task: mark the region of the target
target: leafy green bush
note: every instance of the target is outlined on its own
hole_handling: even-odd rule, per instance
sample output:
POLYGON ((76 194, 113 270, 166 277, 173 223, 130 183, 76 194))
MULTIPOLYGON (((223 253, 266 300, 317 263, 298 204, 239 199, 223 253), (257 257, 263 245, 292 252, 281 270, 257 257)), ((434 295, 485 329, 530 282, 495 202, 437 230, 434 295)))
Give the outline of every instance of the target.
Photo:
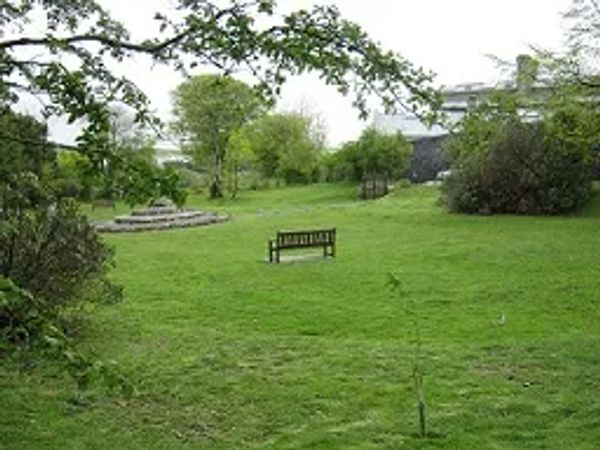
POLYGON ((120 389, 126 394, 132 392, 131 383, 114 364, 74 351, 74 325, 80 317, 81 307, 91 301, 117 301, 121 299, 121 288, 111 283, 106 275, 112 263, 112 250, 103 243, 93 226, 79 210, 74 198, 86 195, 94 188, 106 188, 138 200, 144 195, 155 196, 168 195, 180 204, 186 199, 179 188, 179 177, 172 169, 161 171, 146 159, 142 165, 141 152, 122 153, 95 166, 85 152, 56 152, 55 146, 47 142, 46 127, 33 118, 9 111, 0 110, 0 355, 11 354, 36 358, 43 356, 60 363, 75 379, 81 388, 98 381, 110 389, 120 389))
POLYGON ((260 173, 264 179, 279 178, 287 184, 303 184, 316 181, 318 177, 318 161, 320 149, 318 142, 311 135, 310 120, 297 114, 280 113, 263 116, 252 124, 247 134, 249 145, 254 155, 254 161, 260 173))
POLYGON ((405 174, 409 166, 412 153, 412 145, 400 134, 394 134, 390 135, 379 132, 373 128, 367 128, 357 141, 347 143, 337 152, 323 159, 324 168, 327 172, 324 177, 328 181, 360 181, 371 174, 385 175, 391 179, 399 179, 405 174))
POLYGON ((105 275, 112 261, 112 251, 102 241, 72 200, 62 200, 44 210, 40 207, 17 212, 12 211, 10 216, 0 217, 0 294, 0 354, 12 352, 33 358, 41 354, 59 363, 75 380, 80 389, 86 388, 93 384, 102 386, 110 390, 118 390, 125 395, 131 395, 134 389, 129 379, 115 363, 103 361, 75 350, 70 336, 72 329, 67 327, 69 314, 78 306, 89 301, 117 301, 121 299, 121 288, 111 283, 105 275))
POLYGON ((94 384, 104 387, 111 391, 119 391, 126 396, 131 396, 135 390, 129 378, 114 361, 103 361, 74 350, 71 342, 67 336, 61 329, 57 321, 58 317, 44 312, 43 304, 36 299, 31 293, 17 286, 11 279, 0 276, 0 354, 13 350, 39 349, 54 360, 59 362, 74 379, 79 389, 85 389, 94 384))
POLYGON ((82 200, 90 200, 94 185, 97 180, 89 175, 91 171, 91 164, 87 158, 75 151, 69 150, 59 151, 56 158, 56 165, 53 183, 53 188, 59 197, 65 197, 76 198, 82 200))
POLYGON ((347 151, 349 147, 349 144, 345 144, 340 150, 323 153, 320 157, 319 163, 320 171, 320 180, 324 182, 333 182, 353 180, 355 177, 352 163, 347 151))
POLYGON ((185 203, 187 196, 186 192, 181 188, 180 175, 176 169, 170 167, 162 168, 157 167, 154 163, 136 157, 136 155, 127 155, 122 159, 115 178, 115 183, 118 188, 119 195, 128 205, 133 206, 146 203, 149 201, 163 197, 167 197, 179 206, 185 203))
POLYGON ((112 260, 112 251, 101 241, 94 228, 79 210, 74 200, 62 198, 59 186, 61 179, 56 177, 59 172, 55 153, 46 141, 45 128, 32 118, 12 113, 0 114, 0 122, 15 133, 11 138, 0 142, 0 202, 0 274, 2 293, 0 312, 1 335, 15 342, 25 341, 40 333, 34 332, 47 323, 58 324, 63 313, 89 299, 120 299, 120 290, 109 282, 106 275, 112 260))
MULTIPOLYGON (((93 227, 72 200, 62 200, 44 210, 40 208, 24 211, 6 218, 0 237, 0 275, 12 279, 19 287, 28 291, 40 301, 40 307, 46 312, 56 312, 82 298, 84 287, 99 279, 104 279, 112 261, 112 251, 100 238, 93 227)), ((115 293, 106 280, 107 293, 115 293)))
POLYGON ((546 113, 540 113, 535 122, 522 119, 522 109, 515 98, 503 97, 492 103, 486 104, 469 114, 459 126, 459 131, 451 140, 449 146, 452 162, 452 172, 445 180, 442 189, 442 199, 451 211, 478 214, 505 213, 543 215, 562 214, 577 211, 585 205, 591 193, 592 163, 593 159, 587 129, 587 118, 575 108, 560 107, 546 113))
POLYGON ((491 143, 488 154, 464 157, 454 165, 451 175, 446 179, 443 189, 445 199, 450 209, 458 212, 473 213, 504 213, 549 215, 567 213, 579 210, 589 199, 591 183, 590 166, 582 154, 571 154, 561 152, 557 145, 548 139, 541 124, 514 123, 507 127, 500 129, 491 143))
POLYGON ((41 328, 43 319, 40 306, 32 295, 25 290, 20 288, 10 279, 0 276, 0 345, 2 345, 2 350, 6 350, 7 343, 22 343, 29 342, 41 328))

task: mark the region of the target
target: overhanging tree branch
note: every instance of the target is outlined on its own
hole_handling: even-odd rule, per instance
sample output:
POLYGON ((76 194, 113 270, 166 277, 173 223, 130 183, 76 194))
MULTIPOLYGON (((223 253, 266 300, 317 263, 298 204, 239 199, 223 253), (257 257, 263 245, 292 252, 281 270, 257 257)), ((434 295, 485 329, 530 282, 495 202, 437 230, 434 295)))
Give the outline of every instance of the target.
MULTIPOLYGON (((367 114, 367 105, 372 97, 378 97, 389 111, 405 109, 427 118, 440 105, 439 95, 432 86, 432 75, 415 66, 397 54, 383 51, 357 24, 344 20, 335 6, 318 6, 279 17, 274 14, 274 0, 231 1, 225 8, 210 0, 177 0, 178 18, 169 17, 168 13, 155 14, 163 36, 138 42, 131 40, 125 27, 112 19, 94 0, 62 0, 62 8, 41 0, 33 0, 22 13, 12 11, 13 20, 26 25, 26 15, 34 10, 29 6, 36 4, 47 12, 49 25, 48 36, 22 36, 0 41, 0 84, 19 74, 33 88, 45 92, 54 104, 54 112, 67 114, 70 120, 87 118, 88 127, 82 136, 82 143, 95 148, 102 145, 93 135, 109 126, 105 107, 111 101, 121 101, 137 109, 140 121, 150 117, 148 100, 133 81, 117 77, 105 64, 106 57, 122 61, 136 53, 149 55, 157 62, 168 64, 185 74, 199 64, 209 64, 228 75, 237 67, 246 67, 256 78, 260 91, 272 100, 277 96, 281 86, 289 76, 313 71, 344 95, 353 94, 353 103, 365 118, 367 114), (47 48, 41 61, 14 61, 25 47, 47 48), (78 61, 79 67, 62 67, 62 55, 70 55, 78 61), (267 18, 270 26, 265 27, 260 17, 267 18), (94 19, 92 26, 87 26, 87 19, 94 19), (69 7, 73 9, 74 15, 66 14, 69 7)), ((4 83, 5 92, 15 87, 4 83)))

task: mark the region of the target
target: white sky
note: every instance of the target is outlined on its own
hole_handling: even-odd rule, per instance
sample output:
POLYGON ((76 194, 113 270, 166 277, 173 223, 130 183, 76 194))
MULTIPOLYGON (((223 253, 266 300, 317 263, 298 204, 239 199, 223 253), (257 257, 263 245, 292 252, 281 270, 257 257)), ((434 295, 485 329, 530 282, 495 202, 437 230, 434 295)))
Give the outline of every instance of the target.
MULTIPOLYGON (((499 77, 499 71, 488 55, 493 55, 506 60, 514 60, 519 53, 526 53, 531 45, 546 48, 560 48, 563 41, 563 25, 561 16, 572 0, 329 0, 337 5, 345 17, 362 25, 371 36, 386 48, 398 52, 416 64, 437 73, 437 84, 449 85, 467 82, 492 81, 499 77)), ((358 112, 351 107, 351 102, 313 76, 304 76, 291 80, 284 87, 279 105, 280 109, 294 109, 303 101, 323 116, 328 126, 328 142, 333 145, 356 138, 366 123, 358 121, 358 112)), ((171 102, 170 93, 182 79, 178 75, 163 67, 152 67, 141 59, 118 69, 131 78, 146 92, 159 115, 166 120, 170 118, 171 102)), ((173 3, 168 0, 103 0, 104 4, 129 27, 136 38, 151 37, 156 29, 151 19, 154 12, 173 3)), ((309 0, 279 0, 279 6, 286 10, 307 7, 316 2, 309 0)), ((55 125, 52 130, 53 138, 60 141, 70 140, 69 131, 62 126, 55 125)))

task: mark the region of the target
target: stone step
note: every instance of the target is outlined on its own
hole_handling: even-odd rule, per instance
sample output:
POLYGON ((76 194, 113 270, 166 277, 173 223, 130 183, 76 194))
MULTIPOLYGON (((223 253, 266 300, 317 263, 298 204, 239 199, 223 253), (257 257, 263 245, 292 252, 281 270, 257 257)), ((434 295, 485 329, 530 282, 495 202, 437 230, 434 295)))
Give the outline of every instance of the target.
POLYGON ((217 215, 213 213, 205 213, 197 216, 185 219, 147 222, 125 223, 118 223, 114 221, 96 224, 96 229, 100 232, 118 233, 121 232, 134 232, 180 228, 192 227, 208 225, 225 222, 229 220, 229 216, 222 215, 217 215))
POLYGON ((189 211, 180 211, 170 214, 137 215, 118 216, 113 220, 119 224, 133 224, 154 223, 178 221, 193 219, 207 214, 203 213, 205 212, 188 210, 189 211))
POLYGON ((156 206, 142 209, 134 210, 131 213, 132 216, 149 216, 170 214, 174 214, 183 211, 173 206, 156 206))

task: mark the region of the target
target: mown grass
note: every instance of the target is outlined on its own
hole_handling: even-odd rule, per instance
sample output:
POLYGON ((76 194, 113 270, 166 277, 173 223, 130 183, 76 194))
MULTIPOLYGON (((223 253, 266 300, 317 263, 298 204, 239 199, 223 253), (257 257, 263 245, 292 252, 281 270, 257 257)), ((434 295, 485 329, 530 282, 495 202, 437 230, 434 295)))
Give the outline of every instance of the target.
POLYGON ((115 359, 133 376, 138 392, 131 400, 95 392, 76 396, 73 386, 49 364, 21 371, 16 362, 4 361, 0 373, 3 404, 0 413, 0 447, 10 449, 401 449, 596 449, 600 447, 600 247, 600 204, 597 200, 580 216, 547 218, 515 217, 469 217, 448 214, 438 206, 435 188, 411 188, 376 202, 357 203, 355 187, 330 185, 245 193, 237 200, 214 204, 197 197, 189 200, 193 206, 231 212, 234 220, 214 227, 106 237, 116 249, 115 279, 125 287, 125 303, 99 310, 89 322, 83 346, 95 348, 102 357, 115 359), (267 239, 278 230, 333 226, 338 228, 338 258, 277 265, 265 264, 267 239), (415 317, 420 331, 431 437, 417 438, 416 403, 412 380, 415 317), (396 294, 385 285, 391 272, 402 280, 396 294))

